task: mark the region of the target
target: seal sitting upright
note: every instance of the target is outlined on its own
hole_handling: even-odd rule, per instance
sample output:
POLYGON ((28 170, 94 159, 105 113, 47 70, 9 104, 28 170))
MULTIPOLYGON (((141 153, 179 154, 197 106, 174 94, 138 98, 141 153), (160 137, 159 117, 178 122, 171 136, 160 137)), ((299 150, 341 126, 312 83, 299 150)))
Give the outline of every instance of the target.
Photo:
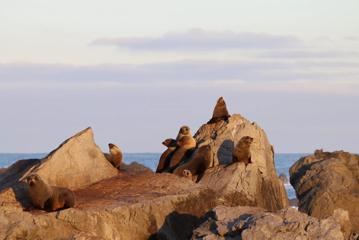
POLYGON ((230 116, 230 115, 227 109, 226 104, 223 98, 224 97, 220 97, 217 101, 217 102, 214 109, 212 117, 207 123, 207 124, 216 123, 222 120, 227 121, 230 116))
POLYGON ((177 146, 176 141, 176 140, 169 138, 162 142, 163 145, 167 147, 167 148, 162 154, 159 161, 156 171, 156 173, 160 173, 169 166, 169 160, 171 157, 177 146))
POLYGON ((119 169, 122 162, 123 156, 121 149, 117 146, 114 144, 110 143, 108 144, 109 148, 109 155, 108 153, 104 153, 105 156, 108 161, 115 167, 119 169))
POLYGON ((238 142, 233 152, 233 158, 232 162, 244 162, 245 164, 246 165, 253 162, 251 160, 251 155, 250 148, 253 141, 253 138, 249 136, 243 136, 238 142))

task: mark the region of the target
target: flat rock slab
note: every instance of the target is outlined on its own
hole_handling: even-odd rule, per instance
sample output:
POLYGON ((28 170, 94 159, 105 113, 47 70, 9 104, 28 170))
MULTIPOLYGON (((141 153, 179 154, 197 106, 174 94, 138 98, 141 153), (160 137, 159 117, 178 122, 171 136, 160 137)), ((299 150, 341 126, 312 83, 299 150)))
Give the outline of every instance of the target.
POLYGON ((77 201, 76 208, 81 209, 97 209, 101 208, 105 209, 152 200, 162 196, 181 194, 188 193, 195 189, 201 189, 201 187, 191 181, 184 178, 180 178, 172 174, 158 174, 146 172, 146 173, 133 174, 126 172, 121 172, 116 176, 94 184, 86 188, 75 191, 76 199, 77 201))

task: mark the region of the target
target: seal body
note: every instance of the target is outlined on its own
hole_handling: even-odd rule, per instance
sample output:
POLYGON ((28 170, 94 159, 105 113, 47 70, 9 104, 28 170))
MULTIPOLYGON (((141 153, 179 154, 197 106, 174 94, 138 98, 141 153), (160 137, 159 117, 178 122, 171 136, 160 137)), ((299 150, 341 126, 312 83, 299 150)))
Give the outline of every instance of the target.
POLYGON ((192 179, 196 178, 200 179, 203 174, 206 170, 212 166, 213 159, 210 146, 208 145, 204 145, 195 150, 195 151, 192 156, 187 163, 185 163, 179 166, 174 170, 174 174, 185 177, 189 178, 188 175, 192 179), (192 173, 191 174, 190 176, 188 172, 192 173))
POLYGON ((196 140, 191 136, 182 136, 179 140, 175 141, 177 142, 177 147, 170 161, 170 168, 173 169, 179 164, 186 155, 186 153, 190 150, 194 149, 196 146, 196 140))
POLYGON ((246 165, 252 162, 251 159, 251 155, 250 148, 253 141, 253 138, 249 136, 245 136, 241 138, 237 144, 234 149, 233 154, 232 162, 244 162, 245 164, 246 165))
POLYGON ((109 154, 106 153, 104 154, 107 160, 115 167, 119 169, 123 159, 123 155, 121 149, 117 146, 114 144, 110 143, 108 144, 109 148, 109 154))
POLYGON ((74 207, 75 203, 75 197, 74 193, 70 190, 66 188, 51 186, 47 184, 41 179, 39 175, 35 174, 31 174, 25 178, 25 182, 29 185, 29 195, 32 205, 36 208, 48 211, 54 211, 72 207, 74 207))
POLYGON ((222 120, 227 121, 230 116, 229 112, 228 112, 226 104, 223 98, 224 97, 221 97, 218 99, 213 112, 212 117, 207 123, 209 124, 216 123, 222 120))
POLYGON ((168 167, 169 165, 169 161, 172 155, 172 154, 175 150, 177 145, 176 140, 169 138, 162 142, 163 145, 167 147, 167 148, 162 154, 159 161, 156 171, 156 173, 160 173, 164 171, 164 169, 168 167))

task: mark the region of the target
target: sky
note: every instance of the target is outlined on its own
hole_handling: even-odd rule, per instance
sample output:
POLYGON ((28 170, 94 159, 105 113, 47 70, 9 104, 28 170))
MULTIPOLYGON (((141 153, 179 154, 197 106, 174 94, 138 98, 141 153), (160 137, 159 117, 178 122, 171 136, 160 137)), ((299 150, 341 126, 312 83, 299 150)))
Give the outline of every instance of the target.
POLYGON ((161 152, 165 148, 160 144, 165 138, 175 137, 181 125, 189 125, 194 134, 199 127, 210 119, 217 97, 224 96, 230 113, 238 113, 259 124, 265 131, 276 152, 312 152, 317 149, 359 152, 359 13, 359 2, 355 0, 300 0, 229 0, 223 1, 205 0, 180 0, 124 1, 120 0, 92 1, 0 0, 0 152, 49 152, 67 138, 90 125, 94 129, 96 143, 106 152, 108 142, 116 143, 126 152, 161 152))

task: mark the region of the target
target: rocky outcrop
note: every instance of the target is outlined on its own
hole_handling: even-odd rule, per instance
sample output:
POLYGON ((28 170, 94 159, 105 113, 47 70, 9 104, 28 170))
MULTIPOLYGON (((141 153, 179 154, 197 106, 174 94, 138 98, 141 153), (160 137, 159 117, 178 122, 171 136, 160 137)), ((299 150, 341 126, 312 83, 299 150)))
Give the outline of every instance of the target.
POLYGON ((304 157, 297 161, 290 169, 290 181, 296 191, 299 210, 304 212, 312 216, 320 218, 326 218, 332 215, 336 208, 340 208, 348 210, 351 222, 355 231, 359 231, 359 156, 341 151, 331 153, 317 150, 314 155, 304 157))
POLYGON ((50 185, 75 189, 82 188, 104 179, 112 177, 118 174, 118 170, 113 167, 106 159, 103 153, 95 143, 93 137, 93 133, 91 128, 87 128, 68 139, 64 142, 56 149, 42 159, 38 159, 20 160, 13 164, 0 174, 0 203, 9 202, 6 197, 10 187, 15 194, 15 200, 21 203, 25 208, 29 207, 29 200, 26 186, 19 181, 31 173, 36 173, 46 182, 50 185))
POLYGON ((206 186, 211 189, 223 198, 230 199, 234 205, 245 205, 262 207, 266 209, 274 211, 288 206, 288 198, 283 184, 278 177, 275 170, 273 148, 269 142, 265 133, 257 124, 246 119, 237 113, 232 116, 226 121, 221 121, 216 123, 203 125, 194 136, 199 144, 208 144, 211 149, 213 158, 212 167, 205 172, 199 183, 206 186), (225 166, 232 162, 232 153, 235 145, 243 136, 249 136, 254 138, 251 148, 251 157, 252 163, 246 166, 242 163, 237 163, 225 166))
POLYGON ((337 209, 332 216, 322 220, 317 219, 300 212, 293 208, 289 208, 283 209, 275 213, 265 212, 261 209, 250 207, 229 207, 219 206, 210 211, 206 216, 206 220, 201 226, 194 230, 192 239, 211 239, 215 240, 226 239, 259 240, 274 239, 278 240, 297 239, 312 239, 341 240, 348 239, 351 234, 350 222, 349 221, 348 212, 341 209, 337 209))
POLYGON ((86 188, 75 191, 77 202, 76 207, 58 212, 48 213, 37 210, 30 212, 24 212, 19 208, 6 205, 1 207, 0 216, 0 236, 7 236, 0 239, 70 239, 75 236, 90 236, 95 239, 99 238, 106 239, 147 239, 151 236, 156 237, 163 237, 167 239, 188 239, 192 234, 193 227, 199 224, 202 215, 217 204, 213 192, 184 178, 180 178, 172 174, 156 174, 147 171, 135 172, 122 171, 115 177, 101 181, 86 188), (50 231, 51 235, 47 235, 50 231))
POLYGON ((197 142, 210 146, 213 159, 211 166, 201 177, 198 184, 186 179, 168 173, 156 174, 138 164, 121 165, 119 171, 112 167, 93 141, 92 129, 87 129, 66 141, 57 149, 42 160, 34 160, 34 162, 21 162, 11 167, 4 173, 0 175, 0 186, 8 186, 0 194, 0 203, 2 207, 0 213, 0 227, 0 236, 10 239, 22 238, 45 239, 170 239, 178 240, 189 239, 192 235, 193 229, 201 223, 202 216, 208 211, 219 204, 228 206, 241 205, 251 205, 274 211, 289 205, 285 190, 275 171, 272 148, 264 132, 257 124, 250 122, 238 114, 228 118, 218 119, 212 123, 203 125, 195 135, 197 142), (36 172, 51 185, 74 188, 77 202, 74 208, 49 213, 37 210, 24 213, 16 203, 19 199, 15 186, 7 184, 5 180, 17 181, 29 171, 36 172), (242 163, 231 164, 233 147, 240 138, 247 135, 255 138, 251 149, 252 163, 246 166, 242 163))
POLYGON ((31 172, 37 173, 46 182, 51 185, 73 189, 78 189, 99 181, 116 175, 118 172, 106 159, 102 151, 94 142, 93 132, 91 128, 87 128, 64 142, 56 149, 43 159, 41 161, 31 172))

